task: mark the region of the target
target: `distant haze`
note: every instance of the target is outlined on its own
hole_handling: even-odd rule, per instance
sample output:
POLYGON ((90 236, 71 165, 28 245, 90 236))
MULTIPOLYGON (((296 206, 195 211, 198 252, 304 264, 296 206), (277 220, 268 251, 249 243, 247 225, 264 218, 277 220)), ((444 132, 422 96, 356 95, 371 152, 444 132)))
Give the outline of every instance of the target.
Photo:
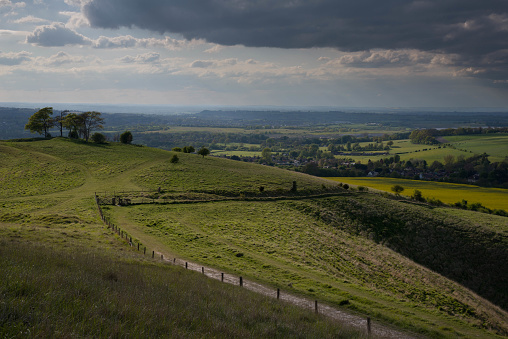
POLYGON ((292 106, 231 106, 209 105, 194 106, 172 105, 119 105, 99 103, 41 103, 19 102, 0 102, 0 107, 31 108, 35 109, 50 106, 57 110, 96 111, 104 113, 135 113, 158 114, 188 114, 197 113, 206 110, 217 111, 221 110, 234 111, 242 111, 246 110, 253 111, 292 111, 327 112, 331 111, 354 112, 380 112, 385 113, 389 112, 393 113, 418 112, 504 112, 508 113, 508 107, 356 107, 292 106))

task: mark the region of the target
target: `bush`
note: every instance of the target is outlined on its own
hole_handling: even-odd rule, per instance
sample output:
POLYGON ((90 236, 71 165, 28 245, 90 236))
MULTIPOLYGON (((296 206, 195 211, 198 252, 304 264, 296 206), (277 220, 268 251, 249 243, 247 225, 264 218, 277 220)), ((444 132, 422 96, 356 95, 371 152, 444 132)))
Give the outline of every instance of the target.
POLYGON ((403 187, 400 185, 397 184, 393 186, 392 185, 391 190, 398 196, 404 191, 404 187, 403 187))
POLYGON ((179 159, 177 155, 175 153, 170 160, 170 163, 178 163, 179 161, 179 159))
POLYGON ((98 144, 102 144, 106 142, 106 138, 103 134, 96 132, 91 137, 91 141, 98 144))
POLYGON ((171 149, 173 150, 171 151, 178 152, 182 152, 182 149, 179 147, 175 147, 171 149))
POLYGON ((126 144, 130 144, 132 142, 133 138, 132 133, 130 131, 126 131, 120 135, 120 142, 126 144))
POLYGON ((195 148, 192 146, 186 146, 183 148, 183 152, 186 153, 191 153, 195 152, 195 148))

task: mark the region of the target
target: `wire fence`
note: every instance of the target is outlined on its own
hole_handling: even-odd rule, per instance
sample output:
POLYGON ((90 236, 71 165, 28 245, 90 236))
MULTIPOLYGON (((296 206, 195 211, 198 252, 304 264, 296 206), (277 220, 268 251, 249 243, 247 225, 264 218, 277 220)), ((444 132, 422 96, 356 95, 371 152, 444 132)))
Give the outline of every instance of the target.
MULTIPOLYGON (((165 258, 163 254, 154 250, 149 250, 140 242, 133 238, 129 233, 113 223, 104 214, 101 205, 105 198, 99 198, 95 192, 95 201, 102 221, 110 230, 118 235, 120 239, 146 256, 148 254, 152 259, 161 261, 182 267, 190 270, 197 271, 210 278, 218 280, 222 282, 240 286, 258 293, 291 303, 306 309, 313 309, 316 314, 322 314, 331 317, 354 327, 366 330, 368 336, 374 335, 380 338, 415 338, 415 337, 372 322, 370 317, 365 318, 347 313, 327 305, 318 303, 318 300, 311 300, 301 297, 297 297, 288 293, 284 293, 280 288, 274 289, 265 286, 251 281, 246 281, 243 277, 225 273, 215 269, 206 267, 174 257, 172 258, 165 258)), ((124 194, 128 192, 116 192, 115 196, 119 197, 119 193, 124 194)))

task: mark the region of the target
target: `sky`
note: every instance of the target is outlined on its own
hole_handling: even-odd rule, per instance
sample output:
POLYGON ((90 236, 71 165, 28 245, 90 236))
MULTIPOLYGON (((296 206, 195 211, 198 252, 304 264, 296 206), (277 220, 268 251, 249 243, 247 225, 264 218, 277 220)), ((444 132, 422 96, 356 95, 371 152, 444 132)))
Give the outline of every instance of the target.
POLYGON ((508 0, 200 0, 0 0, 0 102, 89 103, 155 105, 233 105, 368 107, 508 107, 508 0))

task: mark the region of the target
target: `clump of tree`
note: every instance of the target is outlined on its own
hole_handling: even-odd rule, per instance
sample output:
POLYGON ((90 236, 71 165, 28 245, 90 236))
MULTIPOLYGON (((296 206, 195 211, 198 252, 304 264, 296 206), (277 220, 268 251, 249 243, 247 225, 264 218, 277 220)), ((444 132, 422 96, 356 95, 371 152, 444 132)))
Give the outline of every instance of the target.
POLYGON ((36 112, 30 117, 28 122, 25 126, 25 129, 29 130, 33 133, 37 132, 45 137, 50 137, 49 131, 52 127, 57 126, 59 127, 61 136, 63 135, 63 129, 65 128, 69 130, 68 136, 71 138, 82 138, 88 141, 93 130, 102 129, 104 120, 101 116, 100 112, 91 111, 82 113, 68 113, 68 111, 62 111, 59 116, 53 118, 53 107, 45 107, 36 112))
POLYGON ((429 144, 427 145, 439 144, 439 143, 435 137, 436 133, 437 135, 437 130, 433 129, 425 129, 421 130, 415 130, 410 134, 409 139, 410 139, 412 143, 419 144, 429 144))
POLYGON ((182 151, 185 153, 191 153, 195 152, 195 148, 192 146, 187 146, 183 147, 182 151))
POLYGON ((126 144, 131 144, 133 139, 133 136, 131 132, 129 131, 124 131, 120 136, 120 142, 126 144))
POLYGON ((53 113, 53 107, 46 107, 41 109, 36 112, 29 118, 28 122, 25 126, 25 130, 30 130, 31 133, 38 133, 42 135, 46 138, 50 137, 49 129, 54 126, 54 121, 52 117, 53 113))

